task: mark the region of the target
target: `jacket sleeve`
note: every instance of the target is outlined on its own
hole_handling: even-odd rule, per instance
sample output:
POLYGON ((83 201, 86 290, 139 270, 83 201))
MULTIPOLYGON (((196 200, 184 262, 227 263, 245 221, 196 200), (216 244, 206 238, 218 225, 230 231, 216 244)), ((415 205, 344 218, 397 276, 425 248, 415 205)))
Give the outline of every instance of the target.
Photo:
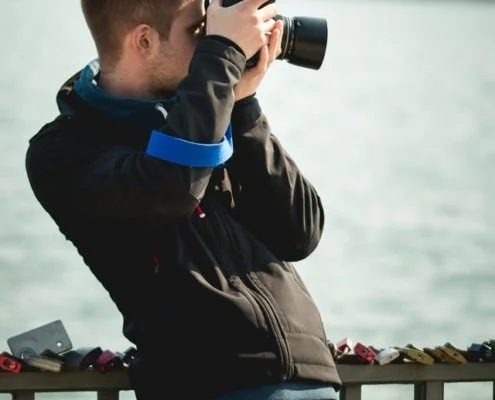
MULTIPOLYGON (((138 224, 157 224, 179 218, 190 213, 201 199, 210 180, 211 168, 194 168, 170 163, 153 157, 130 146, 99 143, 72 149, 63 139, 57 137, 32 142, 26 157, 26 166, 33 190, 43 204, 56 201, 59 197, 69 198, 78 213, 92 217, 126 221, 131 220, 138 224)), ((218 40, 206 37, 199 43, 190 65, 189 74, 181 83, 176 93, 177 101, 168 113, 166 125, 159 129, 165 133, 188 141, 202 143, 219 143, 225 135, 234 103, 233 87, 239 80, 245 65, 245 57, 233 47, 218 40)))
POLYGON ((232 120, 234 134, 235 154, 228 166, 229 175, 238 191, 235 196, 236 216, 276 255, 284 261, 296 261, 304 259, 312 253, 320 241, 324 224, 324 214, 321 201, 315 189, 303 175, 276 137, 272 134, 266 118, 262 112, 256 99, 253 97, 233 107, 232 120))

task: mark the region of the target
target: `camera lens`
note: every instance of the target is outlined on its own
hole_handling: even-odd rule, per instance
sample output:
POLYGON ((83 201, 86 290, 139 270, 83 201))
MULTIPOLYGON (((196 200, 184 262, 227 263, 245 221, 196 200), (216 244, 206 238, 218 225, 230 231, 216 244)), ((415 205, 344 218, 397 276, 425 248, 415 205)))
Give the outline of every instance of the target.
POLYGON ((281 19, 284 24, 284 30, 282 40, 282 52, 278 59, 287 61, 291 64, 302 67, 319 70, 325 58, 328 35, 327 23, 325 19, 306 17, 299 17, 289 18, 282 16, 278 16, 274 19, 281 19))
MULTIPOLYGON (((278 14, 274 19, 283 21, 283 26, 282 42, 281 46, 282 50, 279 60, 285 60, 289 63, 301 67, 318 70, 321 66, 324 60, 326 52, 328 36, 327 21, 321 18, 306 17, 300 16, 289 18, 278 14)), ((259 52, 256 55, 247 61, 247 68, 253 68, 259 61, 259 52)), ((240 2, 242 0, 223 0, 222 5, 228 7, 240 2)), ((269 0, 260 7, 261 8, 276 1, 274 0, 269 0)), ((209 1, 205 0, 206 5, 209 1)))

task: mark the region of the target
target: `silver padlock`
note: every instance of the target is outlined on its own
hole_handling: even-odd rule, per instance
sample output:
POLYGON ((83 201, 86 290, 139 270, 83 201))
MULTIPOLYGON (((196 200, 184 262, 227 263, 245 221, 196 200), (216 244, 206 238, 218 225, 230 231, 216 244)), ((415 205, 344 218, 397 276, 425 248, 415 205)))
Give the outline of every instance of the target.
POLYGON ((400 351, 394 348, 387 348, 380 351, 376 354, 375 361, 380 365, 385 365, 390 363, 400 357, 400 351))

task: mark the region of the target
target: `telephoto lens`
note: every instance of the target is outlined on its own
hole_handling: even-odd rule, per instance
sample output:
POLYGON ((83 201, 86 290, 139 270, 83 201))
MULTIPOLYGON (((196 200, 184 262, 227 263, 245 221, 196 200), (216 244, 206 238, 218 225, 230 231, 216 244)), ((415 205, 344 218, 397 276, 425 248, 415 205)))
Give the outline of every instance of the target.
MULTIPOLYGON (((326 19, 321 18, 298 16, 290 18, 282 15, 277 15, 274 19, 283 21, 283 31, 282 38, 281 53, 277 59, 284 60, 293 65, 315 70, 319 70, 323 63, 326 52, 328 37, 328 29, 326 19)), ((247 61, 248 68, 255 66, 259 58, 259 53, 247 61)), ((243 0, 223 0, 222 5, 228 7, 237 4, 243 0)), ((259 8, 262 8, 269 4, 275 3, 275 0, 269 0, 259 8)), ((210 3, 206 0, 206 6, 210 3)))

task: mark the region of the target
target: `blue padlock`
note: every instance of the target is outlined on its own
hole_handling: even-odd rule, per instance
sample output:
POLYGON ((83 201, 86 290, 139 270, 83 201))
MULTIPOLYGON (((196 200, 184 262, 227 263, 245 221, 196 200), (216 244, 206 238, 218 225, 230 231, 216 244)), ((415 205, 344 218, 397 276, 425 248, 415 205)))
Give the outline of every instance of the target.
POLYGON ((484 361, 491 361, 493 358, 493 352, 491 347, 484 343, 479 344, 477 343, 472 343, 468 348, 468 357, 469 361, 475 362, 484 361))

